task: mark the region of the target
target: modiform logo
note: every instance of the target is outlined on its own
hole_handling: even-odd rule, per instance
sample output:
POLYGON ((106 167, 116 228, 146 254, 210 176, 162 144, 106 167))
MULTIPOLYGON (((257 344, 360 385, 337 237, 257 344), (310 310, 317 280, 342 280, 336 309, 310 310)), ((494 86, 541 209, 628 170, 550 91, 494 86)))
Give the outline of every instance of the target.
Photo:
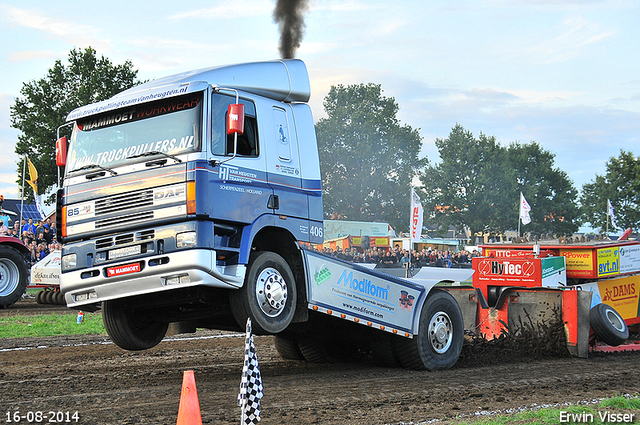
POLYGON ((365 277, 360 280, 353 277, 353 271, 350 271, 347 275, 347 270, 344 270, 339 279, 337 285, 347 286, 352 290, 384 300, 388 300, 389 293, 389 289, 378 286, 372 283, 373 282, 365 277))

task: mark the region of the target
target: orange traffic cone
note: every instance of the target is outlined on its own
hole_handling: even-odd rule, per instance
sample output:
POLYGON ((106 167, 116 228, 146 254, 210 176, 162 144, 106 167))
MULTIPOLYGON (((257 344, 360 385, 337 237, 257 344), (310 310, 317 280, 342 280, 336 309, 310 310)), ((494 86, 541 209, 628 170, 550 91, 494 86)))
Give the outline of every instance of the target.
POLYGON ((194 374, 194 370, 189 370, 183 372, 183 381, 179 408, 177 421, 177 425, 202 425, 201 415, 194 374))

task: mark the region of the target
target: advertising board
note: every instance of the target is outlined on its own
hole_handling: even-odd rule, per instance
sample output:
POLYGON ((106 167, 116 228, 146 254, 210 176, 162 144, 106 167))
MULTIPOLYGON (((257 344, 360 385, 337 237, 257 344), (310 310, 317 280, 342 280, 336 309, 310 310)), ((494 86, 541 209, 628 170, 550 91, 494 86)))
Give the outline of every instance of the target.
POLYGON ((309 286, 308 296, 310 305, 318 305, 339 314, 343 314, 410 333, 413 332, 414 315, 420 310, 416 307, 420 305, 425 292, 424 287, 385 275, 385 277, 378 276, 366 269, 334 261, 330 261, 326 258, 309 251, 304 251, 307 262, 307 269, 309 286))
POLYGON ((524 286, 528 287, 541 286, 557 287, 566 285, 566 269, 564 257, 529 258, 507 257, 492 258, 476 257, 472 262, 475 272, 473 276, 474 287, 488 286, 524 286))
POLYGON ((592 302, 592 307, 600 303, 604 303, 612 307, 621 315, 623 319, 638 322, 640 315, 640 307, 639 303, 640 293, 640 275, 631 275, 597 281, 578 285, 576 289, 593 291, 592 302))

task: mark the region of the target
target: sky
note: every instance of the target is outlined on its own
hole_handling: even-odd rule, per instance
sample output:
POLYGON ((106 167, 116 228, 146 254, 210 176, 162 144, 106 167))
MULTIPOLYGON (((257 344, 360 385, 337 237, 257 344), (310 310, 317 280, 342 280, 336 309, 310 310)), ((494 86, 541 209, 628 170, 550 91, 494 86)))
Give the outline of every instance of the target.
MULTIPOLYGON (((502 144, 536 142, 555 155, 556 167, 565 171, 578 189, 606 172, 605 163, 625 150, 640 156, 640 0, 476 0, 472 1, 452 0, 310 0, 306 11, 304 35, 296 56, 307 64, 312 92, 310 104, 316 120, 325 116, 322 102, 333 84, 381 83, 384 96, 393 97, 399 105, 399 121, 419 130, 423 140, 422 154, 435 164, 440 160, 434 140, 447 138, 456 123, 475 134, 493 136, 502 144)), ((15 144, 19 133, 10 126, 10 109, 24 84, 44 78, 57 59, 66 64, 71 49, 91 47, 117 65, 130 60, 142 81, 199 68, 279 58, 279 28, 272 15, 276 0, 195 0, 179 3, 164 0, 95 2, 32 0, 28 2, 0 0, 0 193, 6 198, 18 198, 15 144)))

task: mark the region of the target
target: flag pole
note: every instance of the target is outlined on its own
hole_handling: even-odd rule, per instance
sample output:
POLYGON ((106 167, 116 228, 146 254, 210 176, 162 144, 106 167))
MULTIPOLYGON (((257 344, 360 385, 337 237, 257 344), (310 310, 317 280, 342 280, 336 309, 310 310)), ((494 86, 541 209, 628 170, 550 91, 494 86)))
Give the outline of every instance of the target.
POLYGON ((26 154, 23 158, 23 170, 22 177, 21 198, 20 219, 19 231, 20 233, 19 237, 22 241, 22 224, 23 216, 24 194, 25 173, 26 167, 26 154))

